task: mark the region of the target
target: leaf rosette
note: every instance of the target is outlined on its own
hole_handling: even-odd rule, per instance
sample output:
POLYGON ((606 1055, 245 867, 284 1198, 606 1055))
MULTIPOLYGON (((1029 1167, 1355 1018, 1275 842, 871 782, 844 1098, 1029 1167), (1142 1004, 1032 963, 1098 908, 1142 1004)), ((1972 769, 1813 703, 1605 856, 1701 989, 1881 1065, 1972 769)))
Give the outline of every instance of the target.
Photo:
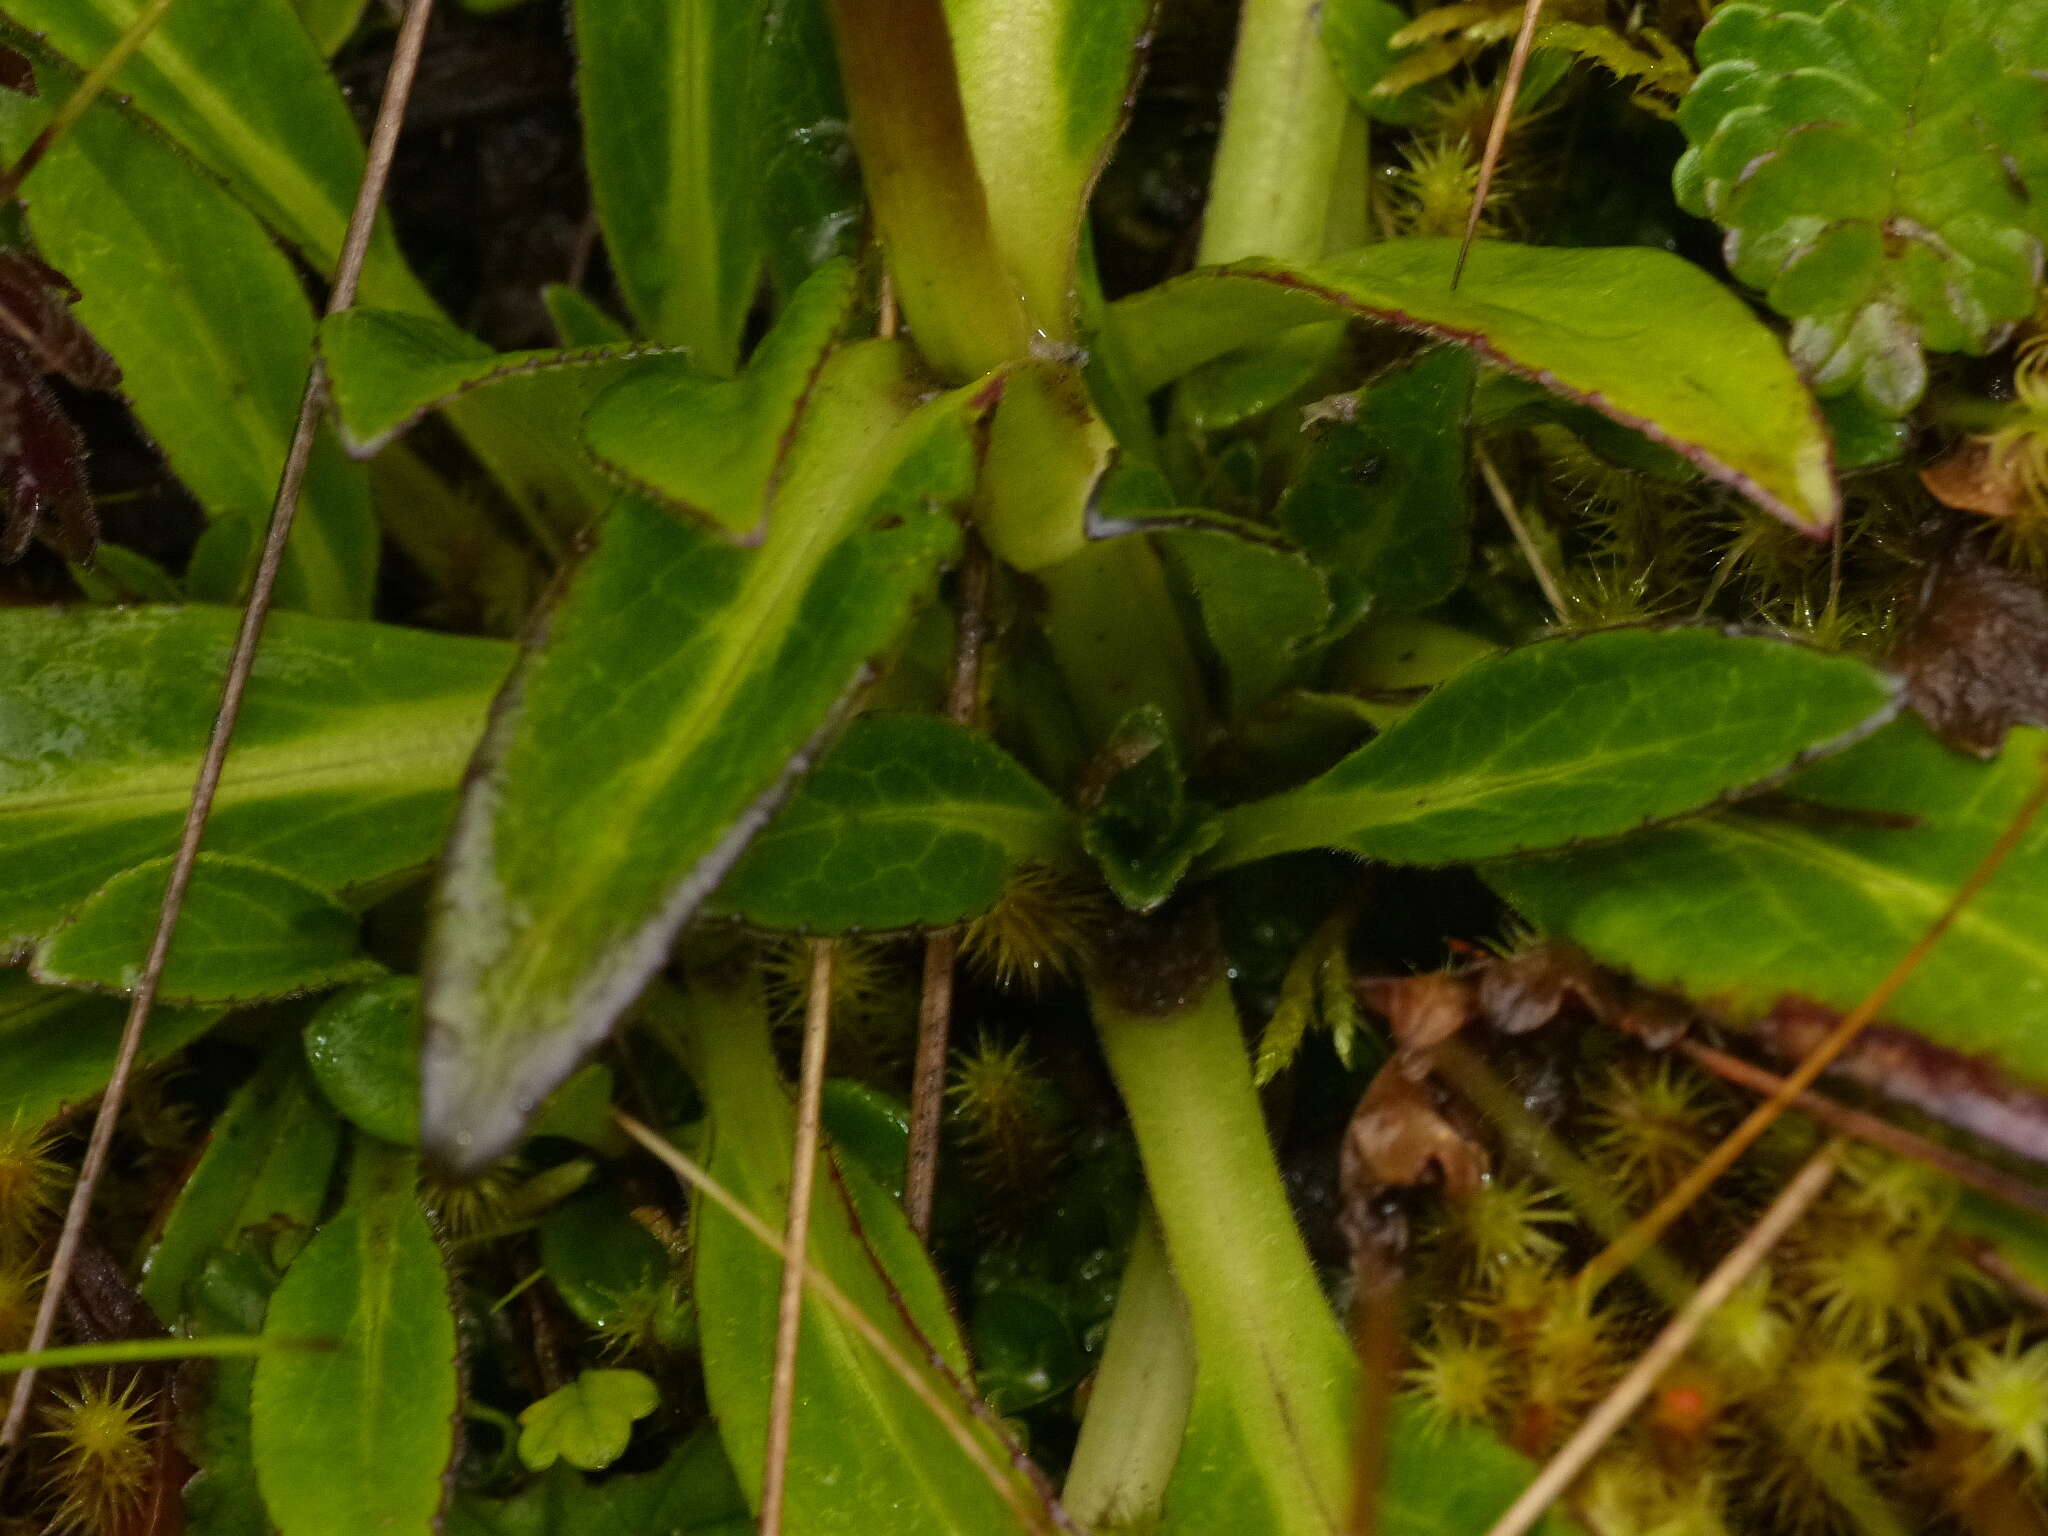
POLYGON ((1678 113, 1690 146, 1675 171, 1679 201, 1723 225, 1728 266, 1794 323, 1791 351, 1823 395, 1857 390, 1888 414, 1902 414, 1917 402, 1927 382, 1926 352, 1989 352, 2031 308, 2048 232, 2048 142, 2038 130, 2048 104, 2048 5, 2041 0, 1924 0, 1911 4, 1870 5, 1859 0, 1781 0, 1723 5, 1697 40, 1702 73, 1678 113))

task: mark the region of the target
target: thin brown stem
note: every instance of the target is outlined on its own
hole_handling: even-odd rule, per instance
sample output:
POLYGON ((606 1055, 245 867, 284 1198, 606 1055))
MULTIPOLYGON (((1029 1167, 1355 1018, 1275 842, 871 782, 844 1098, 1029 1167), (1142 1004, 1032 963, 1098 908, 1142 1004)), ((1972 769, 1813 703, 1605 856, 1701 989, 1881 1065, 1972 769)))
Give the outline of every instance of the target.
POLYGON ((760 1536, 781 1536, 787 1472, 795 1403, 805 1267, 819 1144, 823 1089, 829 1042, 834 942, 823 939, 810 941, 811 962, 783 1249, 784 1261, 765 1444, 759 1524, 760 1536))
POLYGON ((1450 284, 1455 289, 1459 283, 1487 201, 1529 59, 1544 0, 1525 0, 1524 14, 1513 47, 1489 129, 1468 214, 1450 284))
MULTIPOLYGON (((948 929, 928 935, 925 944, 918 1033, 913 1071, 904 1201, 910 1223, 921 1241, 929 1239, 936 1184, 955 973, 959 944, 958 930, 948 929)), ((969 726, 977 716, 987 623, 989 560, 986 548, 970 536, 961 570, 955 652, 947 702, 948 718, 969 726)))
MULTIPOLYGON (((261 555, 230 659, 212 731, 197 775, 148 954, 134 992, 107 1087, 101 1100, 28 1344, 32 1352, 46 1346, 79 1248, 96 1185, 103 1174, 118 1117, 165 967, 272 602, 327 391, 324 369, 317 353, 310 368, 273 506, 261 555)), ((327 308, 330 315, 352 306, 432 11, 432 0, 408 0, 327 308)), ((0 1425, 0 1449, 17 1447, 32 1396, 36 1372, 28 1369, 16 1379, 4 1425, 0 1425)))
POLYGON ((758 1216, 691 1158, 637 1120, 614 1107, 613 1119, 628 1136, 668 1167, 679 1179, 715 1204, 753 1238, 794 1267, 817 1297, 849 1328, 862 1339, 933 1415, 970 1461, 1017 1516, 1025 1529, 1047 1531, 1049 1519, 999 1467, 974 1433, 972 1423, 942 1397, 932 1384, 839 1286, 805 1258, 792 1259, 787 1247, 758 1216))
POLYGON ((1534 577, 1560 623, 1569 623, 1567 605, 1558 582, 1537 548, 1514 500, 1484 444, 1474 444, 1474 454, 1483 479, 1496 506, 1514 537, 1534 577))
MULTIPOLYGON (((1796 1095, 1792 1107, 1833 1130, 1932 1168, 1992 1199, 2039 1216, 2048 1216, 2048 1191, 1951 1148, 1895 1125, 1880 1117, 1810 1091, 1796 1095)), ((1702 1068, 1734 1084, 1766 1096, 1779 1091, 1784 1079, 1739 1057, 1695 1041, 1680 1040, 1676 1047, 1702 1068)))
POLYGON ((1585 1267, 1581 1275, 1590 1296, 1625 1269, 1794 1103, 1883 1010, 2024 836, 2048 799, 2048 753, 2044 753, 2040 778, 1987 853, 1960 886, 1948 904, 1883 979, 1735 1130, 1645 1215, 1585 1267))
POLYGON ((12 201, 26 178, 107 87, 113 77, 156 28, 176 0, 149 0, 103 57, 90 70, 46 122, 13 165, 0 175, 0 202, 12 201))
POLYGON ((1694 1295, 1509 1509, 1493 1525, 1486 1536, 1524 1536, 1573 1482, 1651 1392, 1665 1371, 1682 1355, 1711 1316, 1745 1280, 1826 1187, 1836 1171, 1840 1142, 1824 1147, 1801 1168, 1749 1232, 1702 1283, 1694 1295))

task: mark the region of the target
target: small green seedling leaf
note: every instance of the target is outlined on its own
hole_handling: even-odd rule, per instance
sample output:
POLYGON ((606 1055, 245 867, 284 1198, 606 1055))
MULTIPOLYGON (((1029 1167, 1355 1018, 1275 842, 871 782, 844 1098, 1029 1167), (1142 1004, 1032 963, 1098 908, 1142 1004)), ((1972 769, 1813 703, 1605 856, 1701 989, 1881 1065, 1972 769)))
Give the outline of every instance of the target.
MULTIPOLYGON (((1866 995, 1945 907, 2039 779, 2048 733, 2016 728, 1998 757, 1987 763, 1947 749, 1910 715, 1863 744, 1791 780, 1783 807, 1743 807, 1603 846, 1487 867, 1486 877, 1535 923, 1656 984, 1679 988, 1734 1016, 1758 1012, 1788 993, 1845 1011, 1866 995)), ((2029 1081, 2048 1084, 2048 832, 2038 823, 1885 1008, 1884 1019, 2029 1081)))
MULTIPOLYGON (((273 499, 303 391, 314 317, 298 273, 257 221, 209 178, 108 102, 88 110, 37 168, 27 216, 38 250, 77 284, 79 319, 120 364, 125 392, 140 423, 216 525, 258 526, 273 499)), ((348 463, 325 430, 316 443, 279 586, 279 604, 334 616, 363 616, 369 612, 377 564, 377 535, 364 471, 348 463)), ((0 148, 12 161, 40 129, 50 104, 0 92, 0 148)), ((254 538, 230 578, 243 584, 253 570, 254 538)), ((70 88, 69 77, 54 74, 49 83, 58 96, 70 88)))
POLYGON ((1121 901, 1133 911, 1149 911, 1164 902, 1197 858, 1215 845, 1222 826, 1210 808, 1188 796, 1177 747, 1159 709, 1143 705, 1128 716, 1103 751, 1098 765, 1105 780, 1082 820, 1082 842, 1121 901))
POLYGON ((1776 780, 1821 755, 1844 748, 1885 724, 1901 706, 1899 683, 1858 661, 1767 637, 1693 628, 1609 631, 1545 641, 1475 663, 1452 678, 1376 739, 1307 786, 1227 812, 1211 868, 1308 847, 1339 847, 1394 862, 1449 863, 1609 837, 1675 817, 1776 780))
MULTIPOLYGON (((39 985, 22 970, 0 970, 0 1124, 39 1126, 98 1095, 110 1076, 128 1008, 123 1001, 39 985)), ((155 1012, 142 1043, 137 1067, 146 1067, 170 1056, 218 1022, 219 1010, 164 1008, 155 1012)))
POLYGON ((715 887, 818 751, 848 693, 894 642, 959 545, 948 511, 972 486, 974 399, 961 393, 918 404, 907 350, 891 342, 842 347, 829 362, 786 469, 764 543, 742 550, 637 500, 619 505, 512 682, 469 786, 445 860, 426 964, 425 1120, 430 1151, 465 1168, 480 1167, 509 1147, 540 1100, 606 1032, 663 958, 672 935, 715 887))
POLYGON ((145 1261, 139 1291, 166 1326, 175 1326, 192 1306, 191 1286, 212 1257, 228 1250, 242 1230, 276 1219, 310 1229, 321 1215, 341 1137, 340 1122, 322 1103, 290 1041, 280 1044, 231 1100, 213 1128, 203 1155, 179 1192, 155 1246, 145 1261))
MULTIPOLYGON (((213 716, 239 617, 229 609, 192 606, 116 610, 86 607, 0 609, 0 847, 0 953, 30 946, 108 879, 174 847, 213 716)), ((209 852, 259 859, 327 890, 350 890, 428 862, 445 835, 457 783, 513 655, 511 646, 374 624, 278 614, 266 629, 206 836, 209 852)))
POLYGON ((1204 632, 1222 670, 1227 718, 1239 719, 1265 700, 1300 668, 1306 648, 1326 631, 1332 613, 1328 587, 1321 573, 1303 555, 1272 540, 1267 529, 1259 539, 1219 528, 1167 528, 1151 536, 1164 562, 1178 570, 1198 608, 1204 632))
POLYGON ((1474 249, 1457 288, 1449 283, 1458 241, 1399 238, 1317 266, 1296 268, 1258 260, 1197 271, 1112 305, 1109 323, 1137 386, 1149 393, 1211 359, 1282 329, 1337 313, 1372 318, 1469 346, 1484 360, 1534 380, 1669 447, 1793 526, 1817 536, 1835 524, 1839 508, 1824 429, 1815 405, 1774 335, 1739 298, 1702 270, 1667 252, 1648 248, 1550 249, 1481 241, 1474 249))
POLYGON ((799 290, 738 379, 718 378, 683 358, 653 358, 634 364, 593 402, 583 423, 583 441, 600 466, 629 489, 704 523, 739 542, 758 543, 805 404, 856 296, 853 264, 838 261, 819 271, 799 290))
POLYGON ((559 1460, 588 1472, 609 1467, 625 1451, 634 1422, 652 1413, 659 1404, 659 1393, 651 1379, 639 1371, 624 1369, 586 1369, 573 1381, 520 1411, 518 1453, 527 1468, 541 1472, 559 1460))
MULTIPOLYGON (((594 1331, 613 1339, 624 1339, 634 1331, 641 1312, 652 1322, 660 1316, 654 1300, 675 1287, 670 1261, 660 1242, 633 1219, 625 1201, 614 1190, 603 1188, 582 1193, 558 1206, 541 1221, 539 1233, 541 1261, 549 1283, 573 1313, 594 1331)), ((679 1307, 673 1315, 679 1322, 687 1319, 687 1311, 679 1307)))
POLYGON ((419 1040, 419 982, 413 977, 391 976, 343 992, 325 1002, 307 1026, 303 1038, 304 1058, 327 1101, 359 1129, 398 1145, 417 1145, 420 1137, 419 1040))
POLYGON ((357 1536, 374 1531, 400 1536, 431 1536, 443 1498, 443 1477, 453 1453, 457 1386, 456 1338, 442 1258, 416 1196, 417 1156, 364 1139, 356 1144, 349 1202, 294 1261, 268 1307, 264 1336, 295 1343, 259 1357, 253 1388, 253 1451, 262 1498, 282 1536, 357 1536), (304 1340, 322 1340, 324 1348, 305 1348, 304 1340))
MULTIPOLYGON (((201 854, 183 903, 179 935, 161 979, 160 996, 169 1003, 222 1004, 286 997, 380 974, 383 968, 360 952, 356 915, 322 891, 282 871, 252 860, 201 854)), ((152 940, 172 861, 163 857, 112 878, 37 949, 30 969, 46 984, 125 992, 135 987, 152 940)))
POLYGON ((1468 349, 1442 346, 1357 396, 1352 420, 1327 420, 1277 511, 1280 523, 1329 579, 1336 625, 1343 628, 1373 607, 1411 613, 1447 598, 1464 578, 1469 542, 1467 421, 1478 366, 1468 349))
POLYGON ((715 897, 714 906, 765 927, 838 932, 946 924, 975 915, 994 904, 1009 878, 1027 861, 1056 861, 1071 854, 1071 821, 1063 806, 1018 764, 985 737, 940 718, 902 715, 867 717, 854 724, 749 848, 715 897))

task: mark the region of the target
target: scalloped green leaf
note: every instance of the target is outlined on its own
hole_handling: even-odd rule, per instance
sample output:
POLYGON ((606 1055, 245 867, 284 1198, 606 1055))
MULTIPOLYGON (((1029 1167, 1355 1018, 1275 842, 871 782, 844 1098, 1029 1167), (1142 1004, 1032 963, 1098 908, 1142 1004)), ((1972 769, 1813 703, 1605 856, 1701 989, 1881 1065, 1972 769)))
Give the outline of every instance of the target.
MULTIPOLYGON (((1741 807, 1609 845, 1490 866, 1483 872, 1531 921, 1656 984, 1679 988, 1739 1017, 1792 993, 1841 1010, 1859 1002, 1942 911, 2041 777, 2048 732, 2016 728, 1998 758, 1988 762, 1951 751, 1910 715, 1859 746, 1802 774, 1787 786, 1788 805, 1741 807)), ((2048 825, 2039 821, 1885 1008, 1884 1019, 2036 1083, 2048 1080, 2048 825)))
MULTIPOLYGON (((39 985, 22 970, 0 970, 0 1123, 38 1127, 99 1094, 111 1074, 128 1008, 125 1002, 39 985)), ((143 1040, 138 1065, 145 1068, 167 1058, 214 1025, 221 1017, 217 1010, 161 1008, 154 1012, 143 1040)))
POLYGON ((1309 847, 1338 847, 1393 862, 1432 864, 1459 862, 1613 836, 1707 807, 1732 795, 1776 781, 1818 756, 1847 747, 1890 720, 1902 704, 1900 683, 1857 660, 1766 637, 1699 628, 1611 630, 1544 641, 1474 662, 1379 736, 1307 786, 1226 812, 1212 869, 1309 847))
MULTIPOLYGON (((278 869, 250 860, 203 853, 196 862, 158 994, 168 1003, 229 1004, 292 996, 378 975, 383 968, 360 952, 356 915, 320 889, 278 869)), ((168 857, 144 863, 111 879, 37 948, 30 969, 45 984, 127 992, 135 986, 153 937, 172 861, 168 857)))
POLYGON ((738 379, 719 378, 681 357, 650 359, 633 365, 594 400, 583 423, 583 443, 604 471, 633 491, 746 543, 758 542, 802 412, 856 297, 855 269, 849 262, 835 262, 816 274, 795 294, 738 379))
POLYGON ((1099 756, 1110 772, 1082 818, 1080 840, 1121 902, 1135 912, 1151 911, 1166 900, 1195 861, 1215 845, 1222 832, 1213 809, 1188 794, 1179 750, 1162 710, 1147 704, 1132 711, 1117 727, 1099 756))
POLYGON ((635 1369, 585 1369, 571 1382, 529 1405, 519 1415, 518 1455, 530 1470, 544 1470, 559 1460, 583 1470, 596 1471, 611 1466, 625 1450, 636 1421, 652 1413, 659 1404, 659 1392, 650 1378, 635 1369))
POLYGON ((1143 56, 1138 40, 1151 14, 1150 0, 1057 0, 1020 6, 1012 0, 947 0, 944 6, 970 142, 1000 256, 1035 328, 1052 337, 1071 337, 1076 311, 1076 258, 1086 200, 1127 115, 1143 56))
POLYGON ((281 1346, 258 1356, 252 1398, 254 1460, 263 1501, 282 1536, 361 1536, 367 1532, 428 1536, 438 1528, 445 1472, 455 1451, 457 1372, 455 1327, 443 1259, 415 1193, 418 1158, 369 1139, 356 1143, 348 1202, 296 1258, 269 1304, 263 1335, 281 1346))
MULTIPOLYGON (((108 103, 85 113, 38 167, 24 202, 37 249, 81 291, 76 316, 117 360, 134 414, 213 522, 249 530, 229 586, 247 582, 299 411, 315 319, 299 275, 255 218, 202 172, 108 103)), ((365 472, 343 458, 330 432, 323 430, 315 444, 279 587, 280 604, 335 616, 367 616, 376 579, 378 540, 365 472)), ((0 147, 11 161, 43 127, 51 103, 0 92, 0 147)), ((73 84, 61 72, 43 71, 49 90, 61 97, 73 84)))
MULTIPOLYGON (((216 705, 240 615, 223 607, 0 608, 0 885, 0 951, 19 951, 34 942, 108 879, 174 847, 216 705)), ((209 852, 259 859, 330 891, 357 888, 428 862, 445 835, 459 778, 514 653, 509 645, 367 623, 278 614, 259 650, 206 838, 209 852)))
POLYGON ((310 1229, 322 1213, 341 1140, 341 1123, 320 1099, 291 1040, 280 1043, 235 1094, 211 1128, 203 1154, 180 1189, 156 1243, 144 1261, 139 1293, 166 1326, 175 1326, 191 1307, 190 1288, 210 1258, 229 1247, 241 1230, 279 1218, 310 1229))
POLYGON ((715 1433, 708 1427, 696 1432, 655 1470, 589 1479, 565 1466, 557 1466, 510 1498, 487 1498, 459 1491, 446 1517, 445 1536, 624 1536, 628 1533, 660 1533, 664 1536, 750 1536, 756 1529, 715 1433))
POLYGON ((344 445, 355 458, 370 458, 439 407, 486 390, 521 393, 535 420, 553 424, 556 450, 572 463, 579 458, 574 423, 599 390, 651 349, 605 345, 499 353, 437 317, 357 306, 323 320, 318 341, 327 369, 344 445))
POLYGON ((834 932, 942 925, 973 916, 993 905, 1011 876, 1027 861, 1053 861, 1072 852, 1072 820, 1057 799, 988 738, 947 720, 924 716, 870 716, 854 723, 743 855, 715 896, 714 907, 765 927, 834 932))
POLYGON ((1455 290, 1449 281, 1458 243, 1453 240, 1401 238, 1307 268, 1256 260, 1194 272, 1112 305, 1108 324, 1139 388, 1149 393, 1211 359, 1289 327, 1341 312, 1425 332, 1472 348, 1483 360, 1544 385, 1660 442, 1797 528, 1819 534, 1836 523, 1840 505, 1819 411, 1776 338, 1739 297, 1698 268, 1665 251, 1643 248, 1552 249, 1488 241, 1478 243, 1455 290))
POLYGON ((897 638, 959 546, 950 510, 971 488, 975 465, 972 391, 918 403, 919 384, 906 347, 869 341, 840 348, 827 364, 792 449, 762 544, 745 550, 630 498, 615 510, 511 682, 468 785, 443 866, 426 966, 425 1102, 428 1150, 462 1168, 484 1164, 510 1145, 536 1104, 608 1030, 661 960, 674 933, 711 892, 821 748, 848 696, 897 638))
POLYGON ((1794 323, 1792 352, 1824 395, 1855 389, 1890 416, 1904 413, 1926 388, 1925 351, 1987 352, 2032 310, 2048 229, 2048 6, 2037 0, 1930 0, 1876 6, 1864 0, 1743 2, 1721 5, 1696 43, 1702 72, 1680 108, 1679 122, 1691 144, 1674 175, 1681 203, 1723 225, 1728 266, 1794 323))

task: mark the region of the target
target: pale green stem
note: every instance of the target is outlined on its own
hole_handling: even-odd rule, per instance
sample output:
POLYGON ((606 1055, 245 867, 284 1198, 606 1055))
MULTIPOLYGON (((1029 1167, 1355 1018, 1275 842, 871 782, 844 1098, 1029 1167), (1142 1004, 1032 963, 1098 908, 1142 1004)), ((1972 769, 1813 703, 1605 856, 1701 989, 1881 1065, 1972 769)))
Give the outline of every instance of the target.
POLYGON ((1256 256, 1310 262, 1326 253, 1326 230, 1352 106, 1328 59, 1319 30, 1323 0, 1245 0, 1224 121, 1212 178, 1198 260, 1209 265, 1256 256))

